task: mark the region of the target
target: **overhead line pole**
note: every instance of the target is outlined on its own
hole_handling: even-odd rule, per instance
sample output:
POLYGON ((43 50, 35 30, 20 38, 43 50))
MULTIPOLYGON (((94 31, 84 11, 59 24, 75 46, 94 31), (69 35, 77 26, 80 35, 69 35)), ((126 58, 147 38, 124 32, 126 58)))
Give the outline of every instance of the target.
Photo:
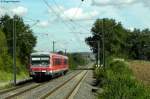
POLYGON ((65 56, 67 53, 67 49, 65 49, 65 56))
POLYGON ((53 41, 53 54, 55 51, 55 41, 53 41))
POLYGON ((16 85, 16 28, 15 19, 13 19, 13 63, 14 77, 14 85, 16 85))
POLYGON ((102 43, 103 47, 103 65, 105 69, 105 36, 104 25, 105 19, 103 19, 102 22, 102 39, 103 45, 102 43))
POLYGON ((100 39, 98 42, 98 66, 102 65, 99 63, 101 63, 100 60, 100 39))
MULTIPOLYGON (((15 86, 16 84, 16 30, 15 17, 13 19, 13 82, 15 86)), ((15 0, 16 1, 7 0, 1 0, 1 3, 16 3, 21 1, 17 1, 15 0)))
POLYGON ((96 40, 94 41, 87 41, 90 42, 96 42, 97 44, 97 48, 98 46, 97 51, 97 59, 96 60, 97 66, 100 66, 101 65, 100 54, 100 40, 96 40))

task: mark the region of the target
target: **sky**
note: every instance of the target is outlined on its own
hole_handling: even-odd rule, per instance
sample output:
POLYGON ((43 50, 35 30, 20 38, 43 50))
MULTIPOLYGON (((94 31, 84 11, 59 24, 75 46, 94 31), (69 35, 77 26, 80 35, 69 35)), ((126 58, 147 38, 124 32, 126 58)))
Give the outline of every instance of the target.
POLYGON ((55 49, 56 51, 61 50, 65 51, 65 49, 69 52, 89 52, 90 50, 89 46, 85 44, 85 38, 92 35, 91 34, 90 29, 97 18, 112 18, 116 20, 117 22, 121 22, 125 28, 127 28, 133 30, 134 28, 138 28, 142 29, 146 28, 150 28, 150 22, 149 24, 150 18, 150 0, 20 0, 20 2, 18 3, 0 3, 0 16, 5 15, 3 14, 8 14, 12 17, 15 13, 16 14, 23 18, 25 22, 25 23, 30 25, 34 33, 34 34, 37 38, 37 43, 35 49, 35 50, 40 51, 52 51, 52 42, 55 41, 55 49))

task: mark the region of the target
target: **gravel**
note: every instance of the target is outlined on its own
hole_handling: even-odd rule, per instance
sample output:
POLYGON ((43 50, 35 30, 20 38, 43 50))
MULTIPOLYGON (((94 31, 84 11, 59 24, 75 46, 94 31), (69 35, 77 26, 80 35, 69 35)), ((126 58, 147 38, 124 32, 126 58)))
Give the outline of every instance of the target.
MULTIPOLYGON (((48 82, 43 84, 44 85, 38 86, 38 87, 24 93, 19 95, 19 96, 12 98, 15 99, 38 99, 54 89, 58 86, 60 85, 68 79, 72 77, 74 75, 80 72, 80 69, 79 71, 75 71, 71 73, 66 74, 65 76, 61 76, 61 77, 53 79, 48 82)), ((92 73, 93 74, 91 70, 89 70, 85 77, 80 84, 80 86, 78 86, 79 90, 78 88, 75 94, 74 93, 73 99, 95 99, 96 97, 92 91, 93 88, 95 88, 91 85, 93 80, 94 80, 93 77, 92 73)), ((66 97, 67 93, 69 93, 71 89, 72 91, 72 86, 74 86, 78 81, 81 77, 81 75, 83 75, 83 72, 82 74, 76 77, 60 89, 55 93, 51 95, 51 96, 47 98, 50 99, 48 98, 53 99, 63 99, 63 97, 66 97)), ((0 99, 2 99, 6 97, 7 96, 12 95, 19 92, 20 91, 27 89, 32 86, 40 83, 35 83, 32 85, 32 84, 28 86, 23 87, 16 90, 8 93, 1 96, 0 95, 0 99)))
POLYGON ((55 86, 60 86, 58 85, 63 84, 61 83, 67 80, 67 79, 71 77, 75 74, 79 72, 80 71, 74 71, 76 72, 69 73, 64 76, 62 76, 57 79, 58 78, 50 80, 51 81, 45 84, 43 84, 43 85, 31 90, 20 95, 16 97, 13 98, 16 99, 16 98, 19 99, 38 99, 47 93, 51 91, 57 87, 55 86))
POLYGON ((92 94, 92 90, 93 86, 91 85, 93 80, 93 75, 92 71, 88 71, 88 73, 86 77, 82 82, 79 89, 76 94, 75 93, 74 99, 95 99, 96 97, 94 94, 93 92, 92 94))

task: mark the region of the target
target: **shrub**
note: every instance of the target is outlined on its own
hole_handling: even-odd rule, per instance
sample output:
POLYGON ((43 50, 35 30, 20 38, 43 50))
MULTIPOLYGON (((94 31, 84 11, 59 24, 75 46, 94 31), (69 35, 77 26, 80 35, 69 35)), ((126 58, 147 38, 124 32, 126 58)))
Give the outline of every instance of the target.
MULTIPOLYGON (((104 76, 103 76, 106 81, 103 85, 102 87, 104 90, 104 92, 98 95, 98 98, 103 99, 146 99, 150 98, 149 91, 150 93, 150 90, 147 88, 142 84, 135 79, 134 78, 132 73, 130 69, 129 71, 128 64, 126 62, 118 60, 113 60, 107 68, 104 74, 106 75, 104 76)), ((98 79, 100 79, 99 77, 98 79)))
POLYGON ((97 82, 98 86, 102 86, 104 84, 105 80, 106 76, 105 78, 106 75, 104 69, 100 67, 96 67, 94 71, 94 76, 96 79, 96 84, 97 82))

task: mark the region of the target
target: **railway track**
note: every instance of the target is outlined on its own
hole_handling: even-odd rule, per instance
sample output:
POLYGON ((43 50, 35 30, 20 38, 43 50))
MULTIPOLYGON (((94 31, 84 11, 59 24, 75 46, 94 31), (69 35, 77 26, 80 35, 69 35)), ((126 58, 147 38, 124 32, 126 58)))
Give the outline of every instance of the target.
POLYGON ((2 90, 0 92, 0 96, 5 93, 7 93, 18 89, 28 85, 32 83, 27 83, 25 84, 13 87, 8 89, 2 90))
POLYGON ((20 94, 28 91, 42 85, 45 83, 46 83, 48 82, 41 83, 39 84, 35 83, 31 82, 33 83, 28 84, 30 83, 24 85, 18 86, 4 91, 0 92, 0 99, 10 99, 12 97, 16 96, 20 94), (26 87, 27 87, 27 88, 26 89, 26 87), (13 93, 12 94, 12 92, 13 92, 13 93))
POLYGON ((78 90, 81 84, 82 80, 84 80, 87 74, 87 71, 82 77, 76 84, 72 89, 70 92, 66 97, 66 99, 73 99, 74 96, 78 90))
POLYGON ((83 71, 75 75, 60 85, 58 86, 54 89, 46 94, 39 99, 73 99, 73 97, 76 93, 83 79, 86 77, 87 71, 83 71), (58 93, 62 93, 62 90, 67 91, 67 89, 65 90, 64 88, 67 86, 71 88, 69 88, 70 90, 68 92, 64 93, 63 97, 61 94, 58 93), (73 85, 70 83, 75 82, 73 85), (71 84, 71 86, 68 86, 68 84, 71 84))
MULTIPOLYGON (((53 79, 47 82, 41 83, 36 84, 38 83, 34 83, 33 85, 31 84, 27 84, 13 88, 12 89, 1 92, 0 93, 0 99, 14 99, 15 98, 16 99, 16 97, 20 96, 25 93, 31 91, 35 89, 36 91, 36 88, 43 86, 49 83, 54 81, 55 80, 57 79, 53 79)), ((69 72, 69 73, 66 74, 69 75, 73 72, 69 72)), ((60 76, 59 78, 61 78, 60 76)), ((77 73, 78 75, 78 72, 77 73)))

